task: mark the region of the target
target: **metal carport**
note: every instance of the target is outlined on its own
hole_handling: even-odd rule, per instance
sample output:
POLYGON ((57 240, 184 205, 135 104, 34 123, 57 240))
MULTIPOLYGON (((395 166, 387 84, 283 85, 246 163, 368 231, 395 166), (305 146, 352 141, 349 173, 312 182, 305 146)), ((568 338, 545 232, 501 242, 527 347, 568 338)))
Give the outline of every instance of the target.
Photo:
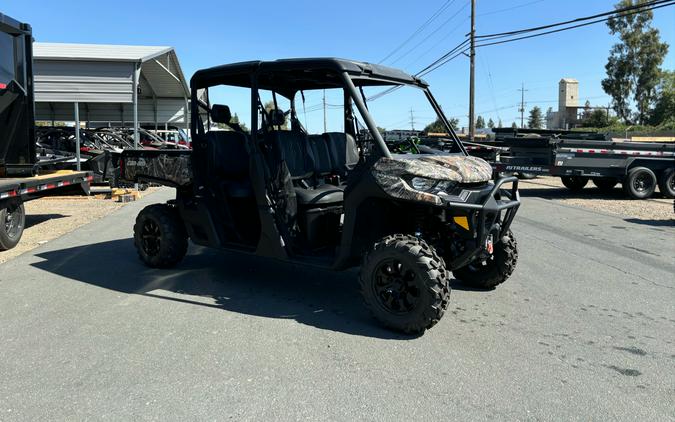
MULTIPOLYGON (((113 123, 123 125, 133 122, 133 126, 136 130, 141 123, 159 125, 171 124, 188 128, 189 120, 189 88, 180 66, 175 50, 171 47, 116 45, 47 43, 35 42, 34 47, 34 84, 36 107, 36 120, 57 121, 75 121, 78 126, 80 121, 113 123)), ((138 132, 134 136, 138 143, 138 132)))

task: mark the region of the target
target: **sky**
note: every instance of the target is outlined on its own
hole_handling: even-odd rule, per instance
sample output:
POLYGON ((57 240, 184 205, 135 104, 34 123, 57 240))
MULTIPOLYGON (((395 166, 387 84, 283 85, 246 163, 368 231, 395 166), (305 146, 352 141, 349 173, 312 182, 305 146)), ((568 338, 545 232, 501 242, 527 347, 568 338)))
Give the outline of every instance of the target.
MULTIPOLYGON (((196 3, 147 0, 85 1, 3 0, 0 12, 32 25, 36 41, 173 46, 176 50, 184 73, 188 79, 199 68, 247 60, 321 56, 333 56, 378 63, 388 56, 382 63, 415 73, 458 44, 469 30, 469 0, 452 0, 442 13, 394 54, 389 56, 448 0, 420 0, 416 2, 361 0, 326 1, 292 0, 283 2, 202 0, 196 3)), ((476 114, 508 126, 519 119, 520 87, 525 84, 525 109, 557 107, 558 82, 563 76, 578 79, 581 104, 587 99, 595 106, 606 106, 611 99, 600 88, 609 51, 616 41, 604 23, 524 41, 478 49, 476 59, 476 114)), ((615 0, 477 0, 476 32, 480 35, 541 25, 612 10, 615 0)), ((460 126, 468 126, 469 60, 462 55, 425 78, 447 116, 460 119, 460 126)), ((399 129, 422 128, 434 118, 433 113, 419 93, 395 93, 377 100, 372 109, 378 125, 387 129, 399 129)), ((663 67, 670 70, 675 69, 675 6, 654 10, 654 25, 671 47, 663 67)), ((322 101, 316 92, 306 103, 300 119, 307 115, 309 130, 321 132, 324 115, 314 107, 322 101)), ((234 109, 248 110, 239 98, 228 104, 234 109)), ((330 126, 340 114, 329 110, 330 126)))

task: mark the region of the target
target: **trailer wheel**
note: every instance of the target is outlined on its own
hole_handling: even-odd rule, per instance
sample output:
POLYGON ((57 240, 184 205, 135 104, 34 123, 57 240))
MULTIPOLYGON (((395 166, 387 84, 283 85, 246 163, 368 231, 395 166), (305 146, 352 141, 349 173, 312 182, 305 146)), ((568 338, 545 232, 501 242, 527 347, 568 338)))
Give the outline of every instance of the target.
POLYGON ((611 192, 615 187, 618 183, 618 180, 613 178, 593 178, 592 180, 594 185, 602 192, 611 192))
POLYGON ((561 180, 564 186, 571 190, 571 191, 576 192, 581 191, 585 187, 588 182, 588 177, 578 176, 561 176, 561 180))
POLYGON ((660 176, 658 183, 659 189, 662 195, 667 198, 671 198, 675 197, 675 168, 670 168, 663 171, 660 176))
POLYGON ((0 251, 8 250, 13 248, 17 245, 21 238, 25 227, 25 209, 23 204, 19 202, 14 202, 9 204, 6 208, 0 209, 0 251))
POLYGON ((657 180, 653 171, 645 167, 635 167, 629 171, 624 181, 623 186, 625 193, 632 199, 645 199, 650 197, 653 193, 657 185, 657 180))
POLYGON ((134 225, 134 243, 140 258, 147 265, 154 268, 167 268, 172 267, 182 260, 187 251, 187 232, 176 209, 165 204, 156 204, 145 207, 139 214, 134 225))

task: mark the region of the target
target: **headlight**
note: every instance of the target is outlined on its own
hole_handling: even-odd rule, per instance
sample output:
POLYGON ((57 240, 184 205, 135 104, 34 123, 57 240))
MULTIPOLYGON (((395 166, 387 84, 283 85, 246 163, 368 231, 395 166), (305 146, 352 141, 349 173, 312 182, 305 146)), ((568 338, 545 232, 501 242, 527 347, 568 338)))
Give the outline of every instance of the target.
POLYGON ((412 188, 416 190, 424 192, 433 194, 437 194, 440 192, 446 192, 452 190, 456 184, 456 182, 448 180, 441 180, 431 179, 423 177, 412 177, 409 183, 412 188))

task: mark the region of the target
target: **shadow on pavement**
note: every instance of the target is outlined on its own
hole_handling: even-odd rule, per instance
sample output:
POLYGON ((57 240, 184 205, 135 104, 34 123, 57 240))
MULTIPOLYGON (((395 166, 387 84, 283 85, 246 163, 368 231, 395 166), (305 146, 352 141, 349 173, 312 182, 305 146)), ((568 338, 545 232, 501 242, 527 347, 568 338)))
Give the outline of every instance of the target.
POLYGON ((152 269, 143 265, 138 258, 131 239, 122 239, 42 253, 36 256, 45 260, 31 265, 46 271, 85 283, 124 293, 164 299, 199 306, 213 307, 244 314, 273 318, 294 319, 300 323, 323 329, 357 335, 387 339, 411 339, 415 337, 399 334, 380 327, 364 307, 358 290, 356 271, 334 272, 293 265, 263 258, 191 246, 189 254, 176 268, 167 270, 152 269), (194 297, 209 298, 205 301, 194 297))
POLYGON ((48 220, 64 218, 66 217, 66 215, 60 214, 27 214, 25 218, 25 228, 29 228, 40 224, 48 220))
POLYGON ((664 220, 646 219, 648 220, 633 218, 627 218, 623 220, 631 223, 646 225, 654 227, 675 227, 675 219, 668 220, 664 220))
MULTIPOLYGON (((564 187, 558 188, 531 188, 529 187, 519 190, 521 197, 536 197, 548 199, 628 199, 622 189, 618 187, 609 192, 604 192, 594 187, 588 187, 578 192, 574 192, 564 187)), ((654 197, 658 197, 657 193, 654 197)))

